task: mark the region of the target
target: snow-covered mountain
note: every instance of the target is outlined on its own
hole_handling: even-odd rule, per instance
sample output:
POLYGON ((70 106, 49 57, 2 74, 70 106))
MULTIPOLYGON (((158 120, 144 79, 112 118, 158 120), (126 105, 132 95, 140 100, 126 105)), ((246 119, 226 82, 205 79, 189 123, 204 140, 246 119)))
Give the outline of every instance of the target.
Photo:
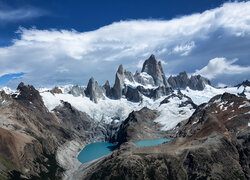
MULTIPOLYGON (((102 86, 91 77, 86 87, 75 85, 57 86, 52 89, 42 88, 38 89, 41 96, 47 109, 51 112, 58 106, 62 106, 64 102, 68 102, 79 111, 86 113, 93 119, 98 122, 102 122, 107 124, 120 122, 127 118, 132 111, 136 111, 146 107, 157 110, 159 113, 159 117, 154 121, 160 124, 162 130, 168 130, 173 128, 180 122, 190 117, 195 110, 195 108, 189 104, 181 105, 184 102, 190 99, 194 104, 199 105, 207 102, 216 95, 225 93, 226 92, 249 98, 250 98, 250 87, 247 81, 234 87, 216 88, 212 86, 209 80, 199 75, 190 76, 189 78, 185 71, 176 76, 170 76, 167 80, 160 61, 157 61, 154 55, 151 55, 144 63, 141 72, 136 71, 134 74, 126 70, 124 70, 122 65, 120 65, 116 73, 114 86, 112 88, 107 79, 106 83, 102 86), (162 103, 168 98, 168 102, 162 103)), ((1 90, 3 90, 8 94, 18 96, 20 90, 13 90, 4 86, 1 90)))
POLYGON ((106 123, 116 122, 121 121, 128 117, 129 113, 133 111, 139 110, 144 107, 159 110, 159 118, 154 122, 159 122, 163 127, 166 130, 173 128, 180 122, 188 118, 195 110, 195 108, 186 106, 178 107, 188 96, 197 105, 208 102, 213 96, 226 92, 238 95, 243 95, 242 92, 248 98, 250 98, 250 86, 244 86, 220 88, 216 88, 212 86, 209 80, 199 75, 189 77, 184 71, 177 76, 171 76, 167 79, 162 69, 160 61, 156 60, 154 55, 151 55, 144 63, 141 73, 138 72, 132 73, 123 69, 123 65, 120 65, 115 76, 115 84, 111 88, 108 80, 102 87, 92 78, 90 79, 87 87, 75 85, 70 85, 58 87, 58 86, 51 90, 42 88, 39 91, 48 110, 51 111, 57 106, 62 104, 61 101, 68 102, 78 110, 86 113, 96 121, 103 121, 106 123), (161 103, 167 96, 170 102, 162 104, 161 103), (180 98, 177 96, 179 92, 187 97, 185 97, 180 98))
MULTIPOLYGON (((231 97, 236 100, 248 107, 249 105, 246 99, 250 99, 250 90, 249 81, 246 81, 234 87, 217 88, 213 87, 208 79, 199 75, 188 76, 185 71, 176 76, 166 77, 160 62, 156 60, 155 56, 151 55, 144 63, 141 72, 132 73, 126 70, 120 65, 115 75, 115 82, 112 87, 107 79, 105 85, 99 85, 92 76, 86 86, 73 85, 57 86, 53 89, 43 88, 37 90, 32 86, 20 83, 16 91, 6 87, 0 88, 0 138, 7 138, 11 139, 11 146, 6 141, 0 142, 1 147, 5 147, 9 150, 12 145, 16 153, 12 153, 7 162, 14 163, 17 168, 10 168, 0 169, 4 172, 10 171, 12 177, 17 177, 15 173, 17 172, 30 178, 48 176, 55 178, 57 176, 53 170, 62 168, 63 173, 58 176, 68 178, 77 171, 81 170, 82 166, 76 159, 77 155, 83 146, 89 143, 97 141, 107 141, 117 143, 122 142, 118 139, 124 136, 122 127, 128 122, 138 115, 139 121, 134 126, 143 129, 132 133, 131 138, 133 139, 153 136, 144 129, 173 137, 180 133, 179 130, 187 121, 199 111, 203 112, 201 108, 211 105, 211 98, 216 97, 220 94, 229 93, 237 96, 226 95, 227 100, 231 97), (36 162, 37 158, 43 165, 33 167, 36 162), (57 162, 57 166, 52 168, 54 161, 57 162), (19 137, 25 140, 19 141, 19 137), (144 119, 148 124, 144 124, 144 119), (28 156, 29 152, 33 155, 28 156), (8 133, 8 136, 2 136, 8 133), (38 153, 35 152, 37 147, 38 153)), ((5 149, 0 149, 0 160, 2 155, 6 155, 5 149)), ((234 112, 238 107, 235 106, 234 112)))

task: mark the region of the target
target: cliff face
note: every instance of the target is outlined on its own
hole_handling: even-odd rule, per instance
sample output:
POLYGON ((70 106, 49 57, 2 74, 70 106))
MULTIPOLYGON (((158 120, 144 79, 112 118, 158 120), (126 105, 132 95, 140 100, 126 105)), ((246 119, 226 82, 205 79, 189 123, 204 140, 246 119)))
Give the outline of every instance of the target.
POLYGON ((146 60, 145 61, 143 65, 142 72, 145 72, 151 76, 153 76, 152 77, 154 81, 154 85, 157 86, 163 86, 170 87, 166 79, 165 74, 164 72, 160 61, 158 62, 155 57, 156 56, 152 55, 146 60))
POLYGON ((1 146, 0 144, 1 176, 6 177, 18 178, 22 173, 24 177, 32 178, 30 177, 47 177, 52 178, 60 177, 63 170, 56 162, 55 155, 57 147, 69 140, 73 138, 73 132, 59 122, 58 118, 53 114, 48 112, 47 108, 44 105, 41 97, 38 91, 32 86, 25 86, 22 82, 18 87, 19 93, 11 96, 2 91, 0 93, 0 121, 1 125, 0 132, 1 146))
POLYGON ((175 76, 171 76, 168 78, 168 82, 172 88, 176 89, 177 88, 184 89, 188 87, 191 89, 196 90, 202 90, 204 89, 206 85, 211 85, 210 81, 204 77, 203 77, 199 75, 193 75, 189 78, 186 72, 182 72, 175 76))
MULTIPOLYGON (((123 134, 126 138, 120 138, 123 142, 118 150, 114 152, 96 165, 90 172, 85 173, 85 179, 110 179, 114 178, 121 179, 205 179, 209 178, 216 179, 250 179, 249 165, 250 161, 249 155, 250 149, 250 128, 248 124, 250 117, 250 100, 238 97, 232 94, 224 93, 226 94, 216 96, 210 100, 207 104, 200 105, 192 116, 185 122, 180 124, 175 131, 176 136, 172 141, 161 145, 149 147, 138 147, 133 144, 130 137, 131 133, 135 133, 133 137, 143 135, 143 131, 133 131, 133 127, 139 126, 132 123, 138 123, 138 118, 134 112, 130 115, 127 125, 132 124, 129 131, 126 126, 121 126, 121 131, 128 132, 123 134)), ((152 112, 148 109, 144 109, 144 114, 152 112)))

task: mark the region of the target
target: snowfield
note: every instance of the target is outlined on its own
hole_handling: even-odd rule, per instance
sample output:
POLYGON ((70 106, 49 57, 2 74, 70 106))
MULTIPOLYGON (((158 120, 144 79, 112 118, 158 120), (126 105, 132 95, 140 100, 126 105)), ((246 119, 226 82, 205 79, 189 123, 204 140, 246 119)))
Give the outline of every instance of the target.
MULTIPOLYGON (((161 130, 168 130, 173 128, 180 122, 190 117, 195 110, 189 105, 185 107, 179 107, 179 104, 186 100, 185 98, 181 100, 175 97, 174 98, 170 98, 169 103, 160 105, 161 101, 163 101, 167 96, 154 100, 144 96, 142 101, 138 103, 132 102, 124 98, 117 100, 112 99, 108 98, 102 99, 97 103, 92 102, 88 97, 80 96, 76 97, 71 94, 68 94, 73 85, 68 85, 60 88, 64 94, 53 94, 45 88, 39 89, 39 91, 43 99, 45 105, 51 112, 56 106, 61 105, 61 101, 65 101, 68 102, 78 110, 86 113, 92 118, 97 121, 102 121, 106 123, 116 122, 125 120, 131 112, 139 110, 144 107, 157 110, 159 111, 159 117, 154 121, 162 126, 161 130)), ((199 105, 203 103, 207 102, 216 95, 226 92, 234 94, 242 93, 244 91, 244 87, 242 86, 238 88, 236 87, 221 88, 219 89, 207 85, 203 91, 193 90, 187 88, 180 91, 184 94, 191 98, 195 104, 199 105)), ((250 99, 250 87, 246 87, 244 92, 247 98, 250 99)), ((5 87, 0 89, 10 94, 17 92, 5 87)), ((135 86, 138 84, 131 84, 131 86, 135 86)), ((177 90, 175 90, 174 94, 177 94, 177 90)), ((147 87, 150 88, 155 88, 153 87, 147 87)))
MULTIPOLYGON (((163 130, 168 130, 173 128, 180 122, 190 117, 195 110, 189 105, 185 107, 179 107, 179 105, 186 100, 185 98, 181 100, 177 98, 171 98, 169 103, 160 105, 160 102, 166 98, 167 96, 159 98, 155 101, 149 98, 144 96, 142 102, 138 103, 132 102, 124 98, 117 100, 111 99, 106 97, 104 100, 101 100, 97 103, 92 102, 88 97, 79 96, 77 97, 67 93, 72 86, 61 87, 64 93, 62 94, 53 94, 47 91, 41 90, 40 93, 42 97, 45 104, 49 111, 53 110, 56 106, 61 105, 61 100, 69 102, 73 106, 80 111, 87 113, 92 118, 97 121, 102 121, 106 123, 109 123, 113 121, 121 121, 125 120, 132 111, 140 110, 141 108, 146 107, 151 109, 155 109, 159 111, 159 116, 154 122, 161 124, 163 130)), ((221 88, 219 89, 207 85, 203 91, 193 90, 187 88, 180 91, 184 94, 191 98, 195 104, 199 105, 207 102, 216 95, 226 92, 234 94, 241 93, 243 92, 244 88, 243 86, 238 88, 236 87, 221 88)), ((250 97, 250 87, 245 87, 245 93, 248 99, 250 97)), ((175 90, 174 94, 177 94, 177 90, 175 90)), ((137 84, 133 84, 134 87, 137 84)))

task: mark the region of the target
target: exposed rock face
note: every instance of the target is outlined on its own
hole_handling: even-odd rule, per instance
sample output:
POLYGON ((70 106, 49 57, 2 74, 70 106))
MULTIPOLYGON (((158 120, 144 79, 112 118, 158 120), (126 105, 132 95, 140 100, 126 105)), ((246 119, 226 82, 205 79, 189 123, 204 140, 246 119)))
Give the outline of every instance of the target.
POLYGON ((114 99, 119 99, 123 96, 127 98, 128 100, 136 102, 140 102, 142 99, 142 95, 144 95, 150 98, 152 98, 156 99, 162 96, 167 95, 172 92, 172 89, 171 89, 166 81, 165 75, 161 66, 161 63, 156 60, 153 54, 149 59, 145 61, 143 68, 142 73, 137 72, 133 75, 131 72, 124 70, 122 65, 120 65, 117 71, 115 81, 114 87, 111 90, 111 97, 116 98, 114 99))
POLYGON ((192 77, 190 78, 189 78, 186 72, 182 72, 178 74, 180 75, 175 76, 171 76, 168 78, 168 82, 172 88, 177 89, 175 88, 180 88, 185 89, 186 87, 190 87, 190 89, 197 90, 203 90, 205 87, 205 85, 211 85, 210 81, 207 79, 199 75, 190 76, 192 77))
POLYGON ((62 124, 69 128, 77 134, 79 134, 84 142, 101 141, 105 141, 106 139, 107 131, 105 126, 107 125, 100 123, 99 123, 92 119, 90 116, 83 112, 78 111, 78 110, 73 107, 67 102, 62 102, 62 106, 57 106, 53 111, 56 115, 61 121, 62 124))
POLYGON ((250 160, 249 156, 250 148, 250 129, 248 124, 250 117, 250 100, 226 93, 225 94, 216 96, 210 100, 207 104, 200 105, 192 116, 184 123, 178 127, 176 138, 169 142, 161 145, 149 147, 137 147, 130 142, 145 136, 145 132, 152 130, 149 126, 143 126, 155 118, 147 109, 143 109, 144 113, 136 112, 131 113, 129 117, 121 126, 119 131, 123 133, 118 137, 118 141, 122 143, 119 149, 108 156, 103 160, 99 162, 89 171, 84 173, 84 179, 209 179, 250 179, 250 173, 249 166, 250 160), (145 124, 142 120, 145 113, 148 118, 145 124))
POLYGON ((241 83, 235 86, 236 87, 240 88, 239 87, 241 86, 248 87, 246 86, 250 87, 250 81, 249 80, 245 80, 247 81, 244 81, 241 83))
POLYGON ((61 177, 63 169, 57 165, 55 158, 55 152, 58 146, 69 140, 73 137, 73 132, 59 123, 57 118, 53 114, 49 113, 44 105, 41 97, 38 91, 32 86, 26 86, 21 82, 18 87, 19 94, 11 96, 6 94, 2 91, 0 94, 0 124, 1 122, 0 135, 1 142, 0 149, 0 175, 7 178, 18 179, 21 174, 29 178, 39 178, 44 179, 45 177, 53 179, 61 177))
POLYGON ((183 102, 178 106, 181 107, 187 107, 189 105, 194 109, 198 108, 197 107, 197 105, 193 102, 191 98, 183 94, 182 94, 180 90, 179 89, 177 95, 175 94, 173 94, 164 99, 160 104, 160 105, 171 102, 168 100, 174 97, 177 97, 180 101, 185 98, 187 99, 187 100, 183 102))
POLYGON ((53 88, 50 92, 54 94, 62 94, 62 90, 57 86, 53 88))
POLYGON ((105 88, 105 93, 107 97, 111 97, 112 95, 111 89, 108 79, 103 86, 104 90, 105 88))
POLYGON ((211 85, 210 81, 207 79, 199 75, 193 75, 195 76, 191 76, 190 81, 189 79, 188 85, 191 89, 198 90, 203 90, 207 84, 210 85, 211 85))
POLYGON ((158 62, 155 57, 154 55, 151 55, 144 63, 143 65, 142 72, 146 72, 147 74, 151 75, 154 80, 154 84, 157 86, 164 86, 169 87, 169 85, 166 79, 165 74, 164 72, 160 61, 158 62))
POLYGON ((139 93, 138 89, 135 89, 128 86, 127 88, 126 86, 126 92, 125 96, 128 100, 136 102, 140 102, 142 99, 140 92, 139 93))
POLYGON ((112 89, 112 94, 115 99, 120 99, 122 96, 122 91, 124 87, 124 76, 123 65, 120 65, 117 72, 116 71, 115 83, 113 88, 112 89))
POLYGON ((69 94, 71 94, 76 97, 81 96, 85 96, 85 88, 83 87, 81 87, 77 85, 73 86, 69 92, 69 94))
POLYGON ((146 108, 141 109, 140 111, 132 112, 125 121, 123 121, 121 125, 117 134, 117 136, 116 143, 117 141, 119 145, 125 142, 146 139, 152 139, 153 137, 152 135, 156 133, 161 133, 159 132, 161 131, 157 130, 157 126, 154 122, 154 121, 157 116, 157 111, 153 110, 151 110, 145 107, 146 108))
POLYGON ((136 89, 142 94, 147 97, 154 99, 157 99, 163 96, 165 96, 171 94, 173 92, 172 88, 166 87, 164 87, 162 86, 155 89, 145 89, 144 87, 140 86, 139 85, 136 89))
POLYGON ((97 82, 93 80, 95 79, 93 77, 89 80, 88 85, 85 91, 85 94, 90 97, 90 100, 94 101, 96 103, 99 101, 97 100, 102 98, 103 100, 105 97, 104 95, 105 91, 103 87, 99 86, 97 82))
POLYGON ((172 88, 176 89, 177 88, 183 88, 183 89, 187 87, 189 80, 189 78, 186 72, 184 71, 185 72, 180 72, 179 75, 175 76, 171 76, 168 78, 168 82, 172 88))

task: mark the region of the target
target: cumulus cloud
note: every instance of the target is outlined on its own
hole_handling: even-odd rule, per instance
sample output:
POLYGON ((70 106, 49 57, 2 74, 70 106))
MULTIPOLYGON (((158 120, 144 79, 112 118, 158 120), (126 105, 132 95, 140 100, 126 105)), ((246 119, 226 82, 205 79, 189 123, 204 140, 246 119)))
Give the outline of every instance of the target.
MULTIPOLYGON (((48 85, 72 83, 82 84, 86 84, 89 77, 93 76, 99 81, 103 82, 107 79, 114 79, 114 74, 119 64, 124 64, 124 67, 132 71, 140 68, 144 60, 154 53, 158 59, 163 59, 168 65, 163 68, 169 68, 164 72, 171 73, 177 73, 184 70, 191 72, 201 68, 207 60, 216 57, 225 57, 233 59, 236 53, 242 63, 248 61, 249 57, 248 53, 250 42, 250 2, 233 3, 227 3, 220 7, 197 14, 194 14, 170 20, 136 20, 116 22, 110 25, 102 27, 96 30, 87 32, 78 32, 74 30, 58 30, 54 29, 44 30, 19 28, 20 38, 13 40, 13 45, 0 48, 0 76, 6 74, 24 72, 23 80, 28 83, 47 86, 48 85)), ((213 79, 216 76, 210 75, 213 79)))
POLYGON ((234 75, 238 74, 242 74, 246 72, 250 72, 250 66, 242 66, 234 64, 239 59, 227 60, 226 58, 220 57, 222 58, 217 58, 211 59, 207 65, 200 70, 198 70, 194 73, 196 74, 200 74, 210 79, 213 79, 220 75, 225 74, 234 75))

